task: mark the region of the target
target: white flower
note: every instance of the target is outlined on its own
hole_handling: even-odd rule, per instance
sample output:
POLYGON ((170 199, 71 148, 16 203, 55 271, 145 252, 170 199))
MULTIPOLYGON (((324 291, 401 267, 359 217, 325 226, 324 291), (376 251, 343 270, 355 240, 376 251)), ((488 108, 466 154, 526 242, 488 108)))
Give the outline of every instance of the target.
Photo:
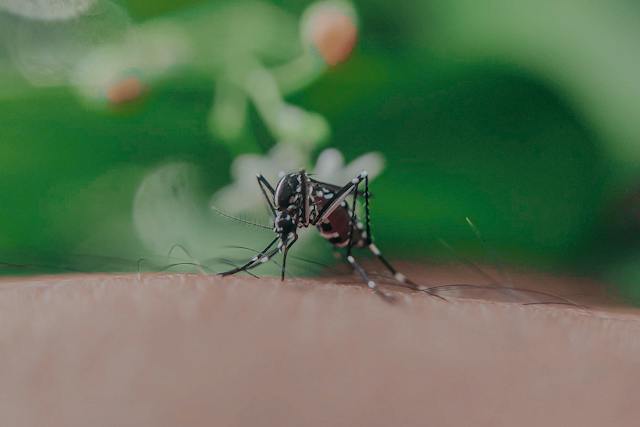
MULTIPOLYGON (((267 206, 256 180, 256 174, 263 174, 271 183, 275 187, 277 180, 282 173, 293 171, 305 166, 305 155, 301 148, 294 144, 280 143, 271 149, 266 156, 251 154, 238 156, 233 162, 231 169, 233 182, 215 193, 212 200, 212 204, 221 210, 234 214, 242 212, 259 211, 261 207, 267 206)), ((373 179, 381 173, 384 167, 384 157, 379 153, 373 152, 362 155, 346 165, 342 154, 336 148, 329 148, 320 153, 313 171, 314 179, 331 183, 337 185, 343 185, 349 182, 359 173, 364 170, 368 171, 369 180, 373 179)))
POLYGON ((257 174, 263 174, 275 187, 275 181, 282 172, 296 170, 305 164, 305 156, 297 145, 286 143, 278 143, 264 156, 253 154, 246 154, 236 157, 231 166, 232 183, 216 192, 213 197, 212 204, 222 210, 234 214, 251 211, 258 211, 261 206, 266 208, 267 204, 261 192, 256 179, 257 174))
POLYGON ((334 148, 329 148, 321 152, 317 160, 314 172, 314 179, 327 182, 338 185, 343 185, 349 182, 359 173, 364 170, 367 171, 370 181, 374 179, 381 173, 384 168, 384 157, 379 152, 371 152, 360 156, 347 165, 345 165, 343 156, 340 151, 334 148))
POLYGON ((84 14, 98 1, 94 0, 60 0, 56 1, 46 0, 0 0, 0 9, 4 9, 12 13, 26 18, 47 21, 65 20, 75 18, 84 14))
POLYGON ((187 35, 183 28, 168 21, 158 21, 136 27, 125 34, 118 43, 106 44, 88 53, 76 66, 70 78, 71 83, 82 97, 88 101, 97 102, 102 102, 105 96, 112 102, 117 104, 108 94, 125 80, 134 79, 144 86, 151 83, 192 60, 193 50, 187 35))

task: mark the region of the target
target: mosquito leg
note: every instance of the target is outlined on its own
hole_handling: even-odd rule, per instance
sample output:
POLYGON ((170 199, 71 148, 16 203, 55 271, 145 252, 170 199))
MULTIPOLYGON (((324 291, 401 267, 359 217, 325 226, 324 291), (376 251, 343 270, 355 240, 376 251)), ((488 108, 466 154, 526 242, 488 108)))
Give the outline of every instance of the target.
MULTIPOLYGON (((248 263, 241 267, 236 268, 235 270, 246 272, 246 273, 255 277, 257 276, 248 270, 255 268, 260 265, 264 264, 272 260, 273 256, 277 254, 281 249, 278 247, 271 250, 271 252, 263 251, 259 257, 255 257, 248 263)), ((223 273, 217 273, 223 276, 234 273, 225 272, 223 273)))
MULTIPOLYGON (((287 257, 307 263, 311 265, 322 267, 325 269, 329 269, 332 267, 328 264, 327 264, 306 258, 298 256, 291 255, 291 257, 287 257)), ((255 249, 243 246, 229 245, 228 248, 243 249, 256 253, 260 253, 255 249)), ((282 266, 274 260, 271 261, 280 268, 282 266)), ((336 251, 337 258, 341 258, 341 254, 336 251)))
POLYGON ((311 189, 309 184, 308 177, 304 170, 305 169, 300 169, 299 175, 301 178, 301 188, 304 199, 303 206, 303 213, 302 215, 304 227, 309 225, 311 209, 310 211, 310 197, 309 190, 311 189))
POLYGON ((241 271, 247 270, 254 267, 260 263, 264 262, 266 252, 280 239, 277 236, 265 249, 255 256, 248 261, 248 262, 241 266, 224 272, 218 273, 219 275, 224 276, 232 275, 241 271))
POLYGON ((382 254, 378 247, 372 242, 368 244, 368 248, 387 269, 393 275, 394 279, 404 285, 411 286, 409 287, 417 286, 409 279, 403 274, 397 271, 393 266, 382 254))
POLYGON ((385 292, 380 289, 376 282, 371 279, 366 272, 355 259, 352 255, 346 256, 346 260, 358 274, 367 285, 371 289, 378 295, 389 302, 393 299, 392 295, 385 292))
POLYGON ((467 258, 458 253, 450 244, 443 239, 439 238, 438 240, 440 244, 450 252, 455 258, 459 260, 466 265, 468 269, 474 271, 487 280, 490 285, 501 286, 503 285, 490 274, 482 269, 478 264, 467 258))
POLYGON ((355 188, 359 184, 367 177, 367 171, 363 171, 355 177, 352 181, 344 186, 336 192, 334 198, 322 208, 313 222, 312 225, 316 225, 321 223, 335 211, 355 188))
POLYGON ((479 240, 485 252, 491 257, 490 261, 497 267, 497 271, 501 278, 506 280, 508 286, 513 287, 514 285, 513 281, 509 274, 502 267, 502 263, 496 253, 490 248, 488 244, 473 221, 469 217, 465 217, 466 222, 468 224, 478 240, 479 240))
POLYGON ((281 268, 281 280, 283 281, 285 277, 286 265, 286 261, 289 248, 295 243, 298 238, 298 237, 296 234, 292 241, 284 246, 283 251, 283 258, 281 268))
POLYGON ((288 250, 290 248, 286 247, 285 247, 283 251, 283 258, 281 268, 281 281, 284 281, 285 277, 286 267, 286 262, 288 250))
POLYGON ((358 194, 358 190, 359 184, 355 184, 353 192, 353 198, 352 211, 351 218, 349 226, 348 239, 347 253, 347 257, 351 256, 353 245, 353 240, 354 228, 357 220, 356 213, 357 202, 358 194))
POLYGON ((375 245, 371 231, 371 225, 369 199, 369 183, 368 176, 364 176, 364 180, 365 190, 364 188, 365 204, 365 231, 364 236, 368 248, 387 269, 393 276, 395 280, 405 287, 418 291, 422 291, 441 299, 444 300, 446 299, 428 290, 428 288, 421 286, 409 279, 395 268, 382 254, 378 247, 375 245))
POLYGON ((393 275, 394 279, 398 282, 404 287, 417 291, 424 292, 428 294, 444 301, 448 301, 445 298, 439 295, 429 288, 427 287, 421 286, 408 278, 403 274, 396 269, 382 254, 378 247, 372 242, 368 244, 368 248, 389 271, 393 275))
POLYGON ((272 202, 272 199, 275 193, 275 191, 271 185, 268 181, 262 174, 257 174, 257 180, 260 188, 269 206, 271 213, 275 216, 275 208, 272 202), (271 195, 271 197, 268 196, 271 195))
POLYGON ((366 175, 364 180, 365 188, 364 197, 365 195, 365 227, 366 225, 365 234, 365 238, 368 243, 372 243, 371 227, 370 212, 369 198, 370 196, 368 175, 366 175))
MULTIPOLYGON (((237 264, 236 264, 230 260, 224 259, 219 259, 219 261, 223 263, 234 267, 238 267, 237 264)), ((246 273, 257 279, 260 277, 250 271, 246 270, 245 271, 246 273)))
POLYGON ((218 273, 218 275, 225 276, 235 273, 231 271, 238 270, 234 272, 242 271, 246 273, 255 277, 249 270, 255 268, 272 260, 273 256, 277 254, 280 250, 280 248, 274 248, 269 252, 263 251, 259 257, 254 257, 251 261, 244 265, 235 269, 228 272, 218 273))
MULTIPOLYGON (((410 280, 403 274, 397 271, 386 259, 378 248, 373 242, 373 237, 371 233, 371 225, 369 199, 369 183, 368 176, 365 175, 364 180, 365 190, 364 188, 365 204, 365 234, 364 236, 369 249, 391 273, 396 281, 409 288, 417 290, 424 290, 420 286, 410 280)), ((355 206, 355 199, 354 201, 354 208, 355 206)), ((355 191, 357 192, 357 186, 355 191)))

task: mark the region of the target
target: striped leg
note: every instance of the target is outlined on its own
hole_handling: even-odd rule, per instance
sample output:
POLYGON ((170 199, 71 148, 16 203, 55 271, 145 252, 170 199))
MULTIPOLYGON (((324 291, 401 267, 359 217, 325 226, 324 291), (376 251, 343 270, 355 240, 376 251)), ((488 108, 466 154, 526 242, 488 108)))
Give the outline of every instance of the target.
POLYGON ((370 241, 368 248, 389 271, 393 275, 394 279, 403 285, 411 288, 417 290, 424 290, 420 286, 413 282, 409 279, 403 274, 397 271, 388 260, 384 257, 379 249, 374 243, 370 241))
MULTIPOLYGON (((357 201, 360 181, 357 181, 354 186, 353 191, 353 200, 351 209, 352 209, 350 222, 349 227, 348 239, 347 252, 347 257, 351 256, 353 245, 354 228, 356 227, 357 219, 356 210, 357 212, 357 201)), ((369 180, 368 179, 365 174, 365 179, 369 180)))
POLYGON ((280 239, 277 236, 265 249, 252 258, 247 262, 243 265, 230 270, 224 272, 218 273, 218 275, 225 276, 232 275, 237 273, 241 271, 245 271, 253 268, 259 265, 268 261, 280 248, 276 248, 275 252, 268 254, 269 249, 280 239))
POLYGON ((378 247, 371 241, 368 245, 369 250, 373 253, 390 272, 393 276, 395 280, 405 287, 409 288, 413 290, 424 292, 428 294, 444 301, 448 301, 443 297, 430 290, 428 287, 421 286, 414 282, 408 278, 403 274, 395 269, 391 263, 384 257, 378 247))
POLYGON ((283 258, 281 268, 281 280, 283 281, 285 277, 286 267, 286 262, 288 251, 293 244, 297 241, 298 237, 296 234, 295 236, 292 240, 292 241, 282 246, 283 256, 283 258))
POLYGON ((273 188, 266 178, 262 174, 258 174, 257 179, 259 186, 267 202, 270 210, 273 215, 275 215, 275 208, 272 202, 273 197, 275 192, 273 188))
POLYGON ((321 209, 312 223, 313 226, 321 223, 329 217, 354 190, 362 181, 367 179, 367 175, 366 171, 363 171, 355 177, 352 181, 341 188, 336 192, 334 198, 321 209))
POLYGON ((359 263, 357 263, 352 255, 354 229, 357 223, 357 217, 356 213, 357 209, 357 201, 359 194, 359 185, 363 176, 366 181, 368 181, 368 179, 365 171, 355 180, 353 191, 353 197, 351 217, 348 238, 348 243, 346 256, 346 260, 361 277, 370 289, 374 290, 377 294, 386 300, 391 300, 392 296, 380 290, 378 286, 368 275, 359 263))
POLYGON ((370 278, 366 272, 355 259, 352 255, 346 256, 346 260, 359 275, 366 284, 371 289, 378 295, 384 299, 388 301, 392 301, 394 299, 393 296, 381 290, 376 283, 372 280, 370 278))
POLYGON ((373 237, 371 233, 371 226, 369 200, 369 187, 368 176, 364 177, 365 190, 364 194, 365 198, 365 237, 368 248, 389 271, 393 276, 395 280, 405 287, 418 291, 426 292, 440 299, 444 300, 446 299, 428 290, 428 288, 421 286, 409 279, 395 268, 393 266, 382 254, 380 250, 373 241, 373 237))
MULTIPOLYGON (((382 263, 391 273, 396 280, 403 285, 416 290, 422 290, 419 286, 408 279, 401 273, 396 270, 384 257, 379 249, 373 242, 373 237, 371 233, 371 225, 369 199, 369 183, 368 176, 364 177, 365 190, 364 194, 365 198, 365 237, 368 248, 382 263)), ((358 190, 356 186, 356 192, 358 190)), ((355 205, 355 199, 353 204, 355 205)), ((354 213, 355 211, 355 206, 354 207, 354 213)))

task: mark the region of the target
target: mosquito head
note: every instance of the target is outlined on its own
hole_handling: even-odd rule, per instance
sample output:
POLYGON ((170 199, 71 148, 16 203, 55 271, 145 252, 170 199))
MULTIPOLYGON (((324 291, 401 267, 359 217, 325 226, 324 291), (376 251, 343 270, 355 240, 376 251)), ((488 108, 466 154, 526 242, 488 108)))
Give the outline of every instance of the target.
POLYGON ((304 171, 285 174, 278 182, 275 189, 274 200, 275 208, 280 211, 291 211, 295 209, 300 209, 302 206, 304 192, 303 187, 304 171))
POLYGON ((281 241, 281 247, 286 247, 291 245, 297 238, 297 228, 303 225, 305 220, 305 204, 306 184, 307 180, 304 170, 298 172, 285 174, 277 183, 274 194, 274 205, 275 209, 274 230, 280 237, 281 241))

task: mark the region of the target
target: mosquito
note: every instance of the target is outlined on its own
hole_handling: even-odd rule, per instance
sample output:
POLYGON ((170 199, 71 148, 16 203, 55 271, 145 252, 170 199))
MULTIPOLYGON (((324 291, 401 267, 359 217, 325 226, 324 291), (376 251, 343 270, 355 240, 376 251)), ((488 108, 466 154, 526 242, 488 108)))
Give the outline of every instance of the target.
POLYGON ((247 271, 271 260, 278 253, 282 251, 281 280, 284 280, 287 254, 298 238, 298 229, 315 226, 321 235, 337 250, 347 248, 342 255, 345 260, 375 294, 387 299, 392 297, 378 286, 352 254, 354 248, 367 248, 386 268, 401 286, 428 293, 428 289, 419 286, 397 270, 384 256, 375 244, 371 233, 369 181, 367 171, 362 171, 347 184, 340 186, 316 180, 303 170, 282 175, 274 188, 262 174, 257 174, 257 181, 274 218, 273 227, 276 237, 261 251, 243 265, 218 274, 225 276, 247 271), (357 204, 359 197, 364 197, 364 225, 357 212, 357 204), (346 200, 352 195, 351 206, 346 200), (360 190, 360 185, 364 185, 364 191, 360 190))

